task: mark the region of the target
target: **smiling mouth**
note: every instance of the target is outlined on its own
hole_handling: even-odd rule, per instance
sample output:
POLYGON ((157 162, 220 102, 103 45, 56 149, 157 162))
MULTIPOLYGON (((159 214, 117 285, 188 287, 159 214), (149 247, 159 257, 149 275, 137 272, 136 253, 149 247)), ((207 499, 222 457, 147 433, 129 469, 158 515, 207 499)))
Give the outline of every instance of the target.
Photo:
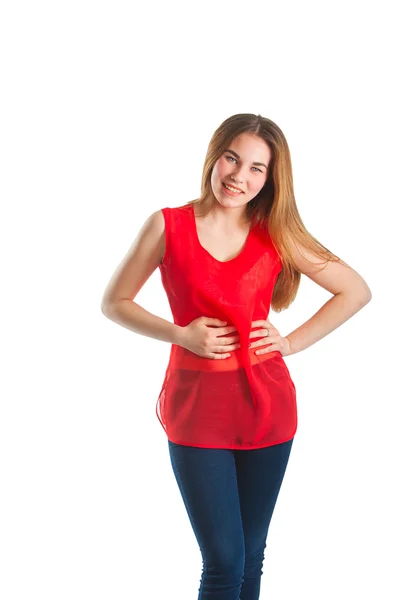
POLYGON ((244 193, 243 191, 239 189, 234 187, 235 186, 230 186, 228 187, 223 181, 222 184, 225 188, 226 190, 227 188, 229 192, 230 191, 234 190, 235 191, 231 193, 237 193, 239 195, 240 193, 244 193), (230 188, 232 189, 229 189, 230 188))

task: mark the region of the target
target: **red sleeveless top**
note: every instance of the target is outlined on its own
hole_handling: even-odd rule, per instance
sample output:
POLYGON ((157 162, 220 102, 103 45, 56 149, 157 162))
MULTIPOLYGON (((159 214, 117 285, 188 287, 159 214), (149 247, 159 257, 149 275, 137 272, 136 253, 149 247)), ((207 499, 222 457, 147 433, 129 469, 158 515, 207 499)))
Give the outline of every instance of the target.
MULTIPOLYGON (((254 348, 248 349, 252 321, 268 318, 273 289, 282 264, 270 237, 258 227, 253 225, 241 253, 227 262, 218 261, 202 246, 198 237, 193 204, 161 209, 165 220, 165 252, 160 268, 162 284, 166 292, 175 324, 186 326, 200 315, 220 319, 235 327, 238 331, 227 335, 240 336, 241 347, 229 352, 231 356, 224 359, 207 359, 172 343, 169 361, 156 407, 156 414, 170 441, 179 444, 205 448, 254 449, 281 443, 292 439, 297 429, 296 390, 283 357, 278 350, 256 356, 254 348)), ((250 338, 252 342, 262 338, 250 338)))

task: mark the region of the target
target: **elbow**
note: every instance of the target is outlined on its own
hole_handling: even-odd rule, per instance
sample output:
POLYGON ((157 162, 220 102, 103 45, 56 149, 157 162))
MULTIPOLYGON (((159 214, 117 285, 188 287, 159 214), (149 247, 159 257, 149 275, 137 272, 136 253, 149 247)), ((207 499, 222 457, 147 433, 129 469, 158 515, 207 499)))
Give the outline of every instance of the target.
POLYGON ((367 304, 371 301, 372 297, 372 293, 370 289, 367 284, 365 284, 362 289, 361 291, 357 292, 360 308, 364 307, 367 304))
POLYGON ((101 311, 104 316, 108 318, 110 318, 112 307, 111 303, 109 302, 102 301, 101 306, 101 311))
POLYGON ((372 293, 369 287, 365 284, 366 285, 358 286, 355 288, 351 288, 346 290, 339 293, 347 297, 348 301, 357 306, 357 310, 361 309, 371 301, 372 297, 372 293))
POLYGON ((115 307, 120 304, 121 300, 125 300, 126 299, 112 300, 104 300, 103 298, 101 305, 101 310, 104 315, 108 318, 113 319, 112 315, 116 314, 115 313, 115 307))
POLYGON ((368 285, 364 282, 364 291, 363 296, 364 304, 368 304, 371 300, 372 298, 372 294, 371 290, 368 285))
POLYGON ((357 303, 361 308, 370 302, 372 298, 372 294, 371 290, 366 282, 362 277, 358 277, 358 280, 354 284, 351 290, 351 296, 357 299, 357 303))

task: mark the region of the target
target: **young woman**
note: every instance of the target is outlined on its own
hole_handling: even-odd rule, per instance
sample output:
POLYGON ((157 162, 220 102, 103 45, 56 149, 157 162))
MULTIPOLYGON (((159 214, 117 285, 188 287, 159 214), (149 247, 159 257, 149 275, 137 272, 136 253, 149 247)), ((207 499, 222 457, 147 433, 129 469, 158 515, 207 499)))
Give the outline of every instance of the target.
POLYGON ((203 169, 201 197, 182 206, 155 211, 146 221, 132 247, 112 278, 103 296, 102 309, 105 316, 137 333, 171 343, 170 359, 156 407, 157 415, 167 435, 172 468, 202 554, 203 566, 198 600, 258 600, 267 534, 288 461, 297 425, 296 389, 283 357, 302 351, 333 331, 369 302, 372 294, 363 278, 313 237, 304 226, 295 203, 290 153, 284 134, 272 120, 251 114, 237 114, 225 120, 212 135, 203 169), (282 336, 269 319, 270 306, 276 311, 288 308, 297 294, 302 273, 333 294, 314 316, 287 336, 282 336), (150 313, 132 300, 156 268, 160 268, 162 280, 174 319, 173 324, 150 313))

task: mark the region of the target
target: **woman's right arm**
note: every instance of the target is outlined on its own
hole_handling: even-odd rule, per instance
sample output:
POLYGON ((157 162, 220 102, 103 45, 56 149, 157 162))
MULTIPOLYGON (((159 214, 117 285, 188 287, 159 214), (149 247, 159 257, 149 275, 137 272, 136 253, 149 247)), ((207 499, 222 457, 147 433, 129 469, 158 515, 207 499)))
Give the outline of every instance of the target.
POLYGON ((182 333, 184 328, 157 316, 147 311, 133 300, 150 276, 161 263, 165 249, 165 226, 164 217, 160 209, 150 215, 140 230, 130 249, 113 274, 102 297, 101 310, 106 317, 120 325, 138 334, 179 345, 182 333))

